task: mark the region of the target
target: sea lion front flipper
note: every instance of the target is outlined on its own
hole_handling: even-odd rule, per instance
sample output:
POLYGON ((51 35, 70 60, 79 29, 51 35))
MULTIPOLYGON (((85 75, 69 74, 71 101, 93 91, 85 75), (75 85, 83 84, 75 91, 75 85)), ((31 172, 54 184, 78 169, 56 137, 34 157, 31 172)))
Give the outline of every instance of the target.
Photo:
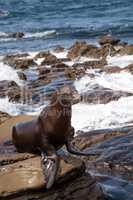
POLYGON ((46 181, 46 188, 49 189, 51 188, 53 184, 56 179, 59 168, 59 157, 55 154, 48 156, 46 154, 46 157, 42 151, 41 155, 42 163, 41 161, 43 171, 44 177, 46 181))

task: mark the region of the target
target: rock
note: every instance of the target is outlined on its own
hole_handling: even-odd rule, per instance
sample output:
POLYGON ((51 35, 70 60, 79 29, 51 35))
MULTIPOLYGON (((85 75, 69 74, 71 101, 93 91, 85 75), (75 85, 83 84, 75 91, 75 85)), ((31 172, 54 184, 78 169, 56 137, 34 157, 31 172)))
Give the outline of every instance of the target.
POLYGON ((38 68, 39 74, 38 80, 39 79, 43 76, 44 77, 42 78, 47 77, 47 75, 51 72, 51 68, 48 68, 44 66, 42 66, 38 68))
POLYGON ((4 145, 4 153, 2 152, 0 150, 0 154, 2 153, 2 157, 0 159, 0 163, 2 163, 0 170, 0 196, 3 200, 7 198, 10 199, 13 197, 14 199, 24 199, 25 197, 29 199, 35 198, 38 199, 61 199, 59 198, 68 199, 70 196, 70 199, 75 199, 75 200, 83 198, 87 200, 91 199, 96 200, 101 200, 104 198, 103 193, 100 187, 89 173, 86 177, 84 170, 85 170, 84 163, 79 159, 69 156, 65 156, 65 160, 61 159, 60 166, 60 171, 57 180, 54 185, 52 189, 47 191, 45 188, 45 181, 43 175, 41 166, 40 157, 36 157, 31 154, 21 154, 14 152, 13 147, 12 149, 13 151, 9 153, 8 145, 4 145), (10 184, 7 184, 9 180, 10 180, 10 184))
POLYGON ((67 70, 69 66, 63 63, 57 63, 51 66, 51 67, 54 73, 55 72, 63 72, 66 68, 67 70))
POLYGON ((24 37, 25 34, 22 32, 16 32, 14 33, 8 33, 8 37, 17 38, 17 39, 20 38, 24 37))
POLYGON ((86 152, 94 153, 97 155, 96 156, 85 158, 86 162, 88 159, 88 164, 86 164, 88 170, 94 170, 101 174, 101 178, 105 173, 109 175, 120 177, 125 179, 127 177, 128 181, 133 179, 133 150, 132 152, 133 146, 133 126, 125 126, 125 127, 106 129, 96 130, 87 132, 83 132, 78 135, 74 140, 73 143, 75 143, 80 149, 85 151, 86 152))
POLYGON ((64 47, 60 46, 57 46, 54 50, 54 52, 58 53, 63 52, 64 52, 65 48, 64 50, 64 47))
POLYGON ((110 74, 111 73, 121 73, 119 72, 123 71, 123 69, 117 66, 105 66, 107 67, 103 68, 103 71, 110 74))
POLYGON ((129 72, 132 74, 133 74, 133 64, 131 64, 126 67, 122 69, 129 72))
POLYGON ((79 64, 78 66, 78 64, 76 65, 76 64, 71 67, 66 68, 65 71, 65 75, 69 78, 73 80, 77 80, 75 79, 80 78, 84 75, 85 75, 85 71, 86 71, 85 67, 83 67, 83 66, 79 64))
POLYGON ((8 119, 12 117, 8 114, 4 112, 1 112, 0 110, 0 124, 1 124, 7 120, 8 119))
POLYGON ((44 59, 41 64, 42 65, 52 65, 58 63, 60 63, 60 61, 57 57, 53 55, 49 52, 41 52, 37 54, 34 59, 43 58, 44 58, 44 59))
POLYGON ((97 181, 103 186, 105 191, 106 197, 105 199, 110 199, 110 197, 114 199, 132 199, 133 183, 132 185, 133 175, 133 157, 132 153, 133 145, 133 125, 117 128, 112 128, 78 133, 79 135, 75 138, 73 142, 79 147, 86 152, 90 153, 95 152, 96 156, 84 158, 87 167, 87 171, 91 171, 97 181))
POLYGON ((99 48, 93 45, 89 44, 88 44, 85 42, 77 42, 69 49, 67 57, 71 59, 75 59, 80 57, 82 56, 92 58, 98 59, 102 60, 102 58, 104 59, 108 56, 106 55, 111 55, 111 56, 115 55, 116 51, 114 47, 110 44, 105 44, 101 47, 99 48))
POLYGON ((17 73, 20 79, 26 81, 27 79, 26 74, 24 72, 18 71, 17 73))
POLYGON ((119 44, 120 40, 120 39, 115 38, 111 35, 105 35, 101 37, 100 36, 99 43, 100 45, 111 44, 111 45, 115 45, 119 44))
POLYGON ((133 45, 125 45, 123 46, 116 52, 117 54, 122 56, 123 55, 132 55, 133 53, 133 45))
POLYGON ((105 88, 99 85, 94 85, 91 89, 83 93, 81 93, 81 101, 86 103, 97 104, 97 103, 100 104, 105 104, 110 102, 111 101, 115 101, 119 99, 121 97, 123 97, 132 96, 133 94, 131 93, 120 91, 114 91, 108 88, 105 88))
POLYGON ((5 61, 9 59, 13 59, 14 57, 14 59, 21 58, 25 58, 29 56, 29 54, 27 53, 19 53, 21 54, 17 53, 19 54, 8 54, 4 57, 3 61, 5 61))
POLYGON ((21 98, 21 88, 17 86, 15 87, 13 87, 8 90, 7 95, 9 97, 9 101, 16 102, 18 102, 21 98))
POLYGON ((9 101, 18 101, 20 99, 21 95, 21 88, 15 83, 17 82, 11 81, 0 81, 0 97, 4 97, 8 96, 9 97, 9 101))
POLYGON ((115 55, 116 51, 114 47, 112 45, 108 44, 106 44, 99 48, 94 46, 95 47, 91 48, 89 47, 84 50, 84 52, 82 52, 82 56, 87 57, 91 58, 90 57, 101 60, 107 59, 105 58, 109 55, 111 56, 115 55))
POLYGON ((86 42, 82 42, 78 41, 70 48, 69 49, 67 56, 68 58, 73 59, 77 58, 78 57, 85 56, 86 54, 86 52, 90 52, 90 56, 90 57, 92 56, 93 58, 93 55, 91 55, 95 53, 91 53, 91 52, 95 51, 95 52, 97 51, 97 47, 93 45, 87 44, 86 42))
POLYGON ((83 69, 84 67, 85 70, 90 69, 99 69, 100 67, 100 69, 107 65, 107 61, 104 59, 99 59, 101 60, 97 60, 87 61, 83 63, 77 63, 72 66, 74 69, 79 67, 83 69))
POLYGON ((27 55, 27 54, 22 55, 22 57, 20 53, 20 55, 7 55, 4 59, 4 63, 9 65, 15 68, 20 69, 26 69, 31 66, 35 65, 35 63, 32 58, 26 58, 28 57, 27 56, 25 57, 24 55, 27 55))

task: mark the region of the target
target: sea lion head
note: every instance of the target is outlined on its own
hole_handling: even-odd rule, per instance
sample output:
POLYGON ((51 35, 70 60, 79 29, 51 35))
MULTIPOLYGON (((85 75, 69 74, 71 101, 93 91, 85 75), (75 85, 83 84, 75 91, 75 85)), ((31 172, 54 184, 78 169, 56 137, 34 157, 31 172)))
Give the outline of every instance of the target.
POLYGON ((58 88, 52 95, 51 99, 51 103, 52 105, 59 104, 64 107, 68 107, 71 106, 72 102, 73 94, 71 87, 67 86, 65 86, 58 88))

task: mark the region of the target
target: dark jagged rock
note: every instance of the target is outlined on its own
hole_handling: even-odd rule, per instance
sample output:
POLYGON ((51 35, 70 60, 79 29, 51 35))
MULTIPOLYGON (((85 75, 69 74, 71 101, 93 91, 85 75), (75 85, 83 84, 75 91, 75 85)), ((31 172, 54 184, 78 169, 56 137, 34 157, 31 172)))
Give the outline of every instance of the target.
POLYGON ((42 65, 51 65, 55 64, 60 63, 60 61, 57 57, 53 55, 49 52, 42 52, 38 53, 35 57, 35 59, 41 58, 45 58, 44 59, 41 64, 42 65))
POLYGON ((68 68, 68 65, 67 65, 63 63, 57 63, 51 66, 51 67, 54 72, 58 72, 63 71, 68 68))
MULTIPOLYGON (((96 51, 95 52, 97 51, 97 47, 93 45, 90 45, 85 42, 82 42, 78 41, 69 49, 67 57, 71 59, 74 59, 81 56, 85 56, 86 52, 92 52, 96 51)), ((92 55, 92 53, 90 53, 90 58, 92 55)))
POLYGON ((95 58, 96 59, 100 59, 100 60, 104 59, 109 55, 113 56, 114 54, 115 56, 116 51, 114 47, 113 46, 109 44, 107 44, 103 45, 103 46, 99 48, 94 46, 95 47, 90 47, 90 46, 87 48, 82 52, 82 56, 95 58))
POLYGON ((11 59, 24 58, 29 56, 29 54, 27 53, 22 53, 18 54, 8 54, 4 57, 3 61, 6 62, 6 60, 10 59, 9 60, 11 59))
POLYGON ((26 81, 27 79, 26 74, 24 72, 18 71, 17 73, 20 79, 26 81))
POLYGON ((26 69, 31 66, 35 65, 35 63, 32 58, 26 58, 25 56, 23 57, 22 55, 22 57, 15 55, 9 55, 11 56, 6 56, 4 59, 4 63, 9 65, 15 68, 20 69, 26 69))
POLYGON ((15 32, 13 33, 8 33, 8 37, 17 38, 17 39, 20 38, 24 37, 24 33, 22 32, 15 32))
POLYGON ((133 53, 133 45, 123 45, 125 46, 120 46, 122 47, 118 50, 117 50, 116 54, 121 55, 121 56, 124 55, 132 55, 133 53))
POLYGON ((110 44, 105 44, 101 47, 99 48, 93 45, 89 44, 88 44, 85 42, 77 42, 69 49, 68 54, 68 58, 73 59, 83 56, 86 57, 99 59, 104 58, 106 58, 107 55, 115 55, 116 51, 114 47, 110 44))
POLYGON ((100 37, 99 42, 100 45, 111 44, 111 45, 115 45, 119 44, 120 40, 120 39, 115 38, 111 35, 107 35, 100 37))
POLYGON ((105 104, 111 101, 115 101, 119 99, 121 97, 123 97, 132 96, 133 94, 131 93, 120 91, 114 91, 108 88, 105 88, 99 85, 94 85, 91 89, 83 93, 81 93, 81 101, 87 103, 85 102, 95 104, 99 103, 100 104, 105 104))
POLYGON ((13 87, 8 90, 7 95, 9 97, 9 101, 16 102, 18 102, 20 100, 21 96, 21 88, 17 86, 15 87, 13 87))
POLYGON ((40 66, 40 68, 39 66, 37 70, 39 71, 39 75, 46 75, 51 72, 51 68, 48 68, 44 66, 40 66))
POLYGON ((85 70, 88 69, 92 69, 105 68, 103 67, 107 65, 107 61, 104 59, 99 59, 101 60, 97 60, 87 61, 83 63, 77 63, 72 66, 74 68, 81 67, 79 68, 84 68, 85 70))
POLYGON ((54 52, 58 53, 63 52, 64 52, 65 48, 64 50, 64 47, 60 46, 57 46, 54 50, 54 52))
POLYGON ((85 70, 86 72, 85 68, 79 65, 77 65, 79 66, 75 65, 71 67, 68 67, 65 71, 65 75, 69 78, 73 80, 77 79, 75 78, 81 78, 84 74, 85 76, 85 70))
POLYGON ((15 95, 16 97, 16 95, 20 96, 20 87, 15 83, 17 82, 11 81, 0 81, 0 97, 2 97, 9 96, 7 97, 11 98, 15 95))

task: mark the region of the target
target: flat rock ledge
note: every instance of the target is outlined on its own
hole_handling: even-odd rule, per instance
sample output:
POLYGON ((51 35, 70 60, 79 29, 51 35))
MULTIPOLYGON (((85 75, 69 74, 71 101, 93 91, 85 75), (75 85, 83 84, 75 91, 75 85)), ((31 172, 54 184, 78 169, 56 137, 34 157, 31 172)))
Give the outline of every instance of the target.
POLYGON ((73 199, 77 200, 83 198, 86 200, 100 200, 104 199, 102 190, 99 184, 97 184, 95 179, 91 176, 89 174, 85 175, 85 167, 84 163, 80 159, 73 157, 69 156, 65 156, 65 160, 62 156, 61 158, 59 174, 57 180, 51 190, 46 190, 45 185, 46 183, 43 176, 42 171, 40 164, 40 156, 35 156, 31 154, 19 154, 14 151, 14 148, 5 145, 5 147, 1 145, 1 149, 0 154, 2 154, 0 166, 0 199, 4 200, 5 199, 23 200, 40 199, 50 200, 65 199, 73 199), (2 151, 3 147, 4 147, 5 152, 2 151))

